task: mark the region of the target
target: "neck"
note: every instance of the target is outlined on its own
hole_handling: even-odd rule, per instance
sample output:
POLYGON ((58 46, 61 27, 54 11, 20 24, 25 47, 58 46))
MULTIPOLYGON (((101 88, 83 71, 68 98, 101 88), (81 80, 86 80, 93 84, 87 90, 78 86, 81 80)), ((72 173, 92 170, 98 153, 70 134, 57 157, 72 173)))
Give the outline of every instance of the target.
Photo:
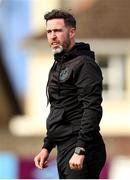
POLYGON ((73 39, 70 44, 70 48, 69 46, 68 51, 70 50, 74 47, 75 43, 75 41, 73 39))

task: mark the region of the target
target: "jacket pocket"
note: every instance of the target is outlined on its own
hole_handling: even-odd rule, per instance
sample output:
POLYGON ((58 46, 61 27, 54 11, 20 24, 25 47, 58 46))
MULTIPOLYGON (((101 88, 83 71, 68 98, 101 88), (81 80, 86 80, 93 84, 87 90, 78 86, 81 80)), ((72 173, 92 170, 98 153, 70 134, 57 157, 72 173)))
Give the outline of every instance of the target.
POLYGON ((65 123, 64 118, 64 109, 54 109, 52 113, 50 113, 49 117, 47 119, 47 129, 49 136, 57 141, 63 140, 67 138, 67 136, 71 135, 72 133, 72 127, 70 123, 65 123))

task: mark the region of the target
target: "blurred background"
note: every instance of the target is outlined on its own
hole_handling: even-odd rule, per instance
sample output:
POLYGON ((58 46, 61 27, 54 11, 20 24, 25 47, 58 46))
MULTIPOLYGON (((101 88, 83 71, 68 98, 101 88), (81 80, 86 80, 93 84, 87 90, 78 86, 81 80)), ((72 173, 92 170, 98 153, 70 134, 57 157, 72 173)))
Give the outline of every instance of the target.
POLYGON ((104 113, 101 123, 101 132, 105 141, 107 149, 107 160, 100 177, 106 179, 112 178, 129 179, 130 177, 129 171, 130 167, 130 78, 130 9, 130 0, 40 0, 0 0, 0 179, 54 179, 58 178, 55 159, 56 150, 54 149, 51 154, 48 168, 42 171, 35 168, 33 160, 34 156, 41 150, 44 136, 46 132, 46 119, 50 108, 46 106, 46 97, 45 92, 47 79, 49 70, 53 62, 53 57, 49 48, 46 37, 45 22, 43 17, 45 13, 54 8, 58 8, 68 10, 74 14, 77 20, 77 31, 76 40, 90 43, 91 47, 96 53, 96 59, 102 70, 104 79, 103 104, 104 113))

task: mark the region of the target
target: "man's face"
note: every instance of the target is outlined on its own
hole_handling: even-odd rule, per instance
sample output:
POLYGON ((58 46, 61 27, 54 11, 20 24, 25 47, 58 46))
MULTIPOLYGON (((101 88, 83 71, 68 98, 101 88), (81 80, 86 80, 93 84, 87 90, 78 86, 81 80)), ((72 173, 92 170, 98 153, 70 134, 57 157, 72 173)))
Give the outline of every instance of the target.
POLYGON ((74 29, 69 27, 66 27, 64 23, 64 19, 51 19, 53 20, 48 20, 47 23, 47 36, 49 44, 54 54, 62 52, 63 50, 67 51, 71 46, 71 40, 74 36, 73 37, 74 33, 74 29))

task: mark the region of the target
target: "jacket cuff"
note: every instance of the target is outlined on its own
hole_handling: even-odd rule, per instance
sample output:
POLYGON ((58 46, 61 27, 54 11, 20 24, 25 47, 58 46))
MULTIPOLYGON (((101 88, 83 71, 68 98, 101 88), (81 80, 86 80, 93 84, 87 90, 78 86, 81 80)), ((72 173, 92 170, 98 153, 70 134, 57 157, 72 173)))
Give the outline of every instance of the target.
POLYGON ((48 137, 45 137, 43 147, 42 145, 42 150, 44 148, 48 150, 49 154, 54 147, 55 147, 55 143, 51 141, 50 140, 48 137))
POLYGON ((49 154, 53 148, 53 146, 47 143, 44 143, 42 147, 42 150, 44 148, 48 150, 49 154))
POLYGON ((76 147, 81 147, 85 149, 86 147, 86 143, 84 141, 80 140, 78 140, 76 144, 76 147))

